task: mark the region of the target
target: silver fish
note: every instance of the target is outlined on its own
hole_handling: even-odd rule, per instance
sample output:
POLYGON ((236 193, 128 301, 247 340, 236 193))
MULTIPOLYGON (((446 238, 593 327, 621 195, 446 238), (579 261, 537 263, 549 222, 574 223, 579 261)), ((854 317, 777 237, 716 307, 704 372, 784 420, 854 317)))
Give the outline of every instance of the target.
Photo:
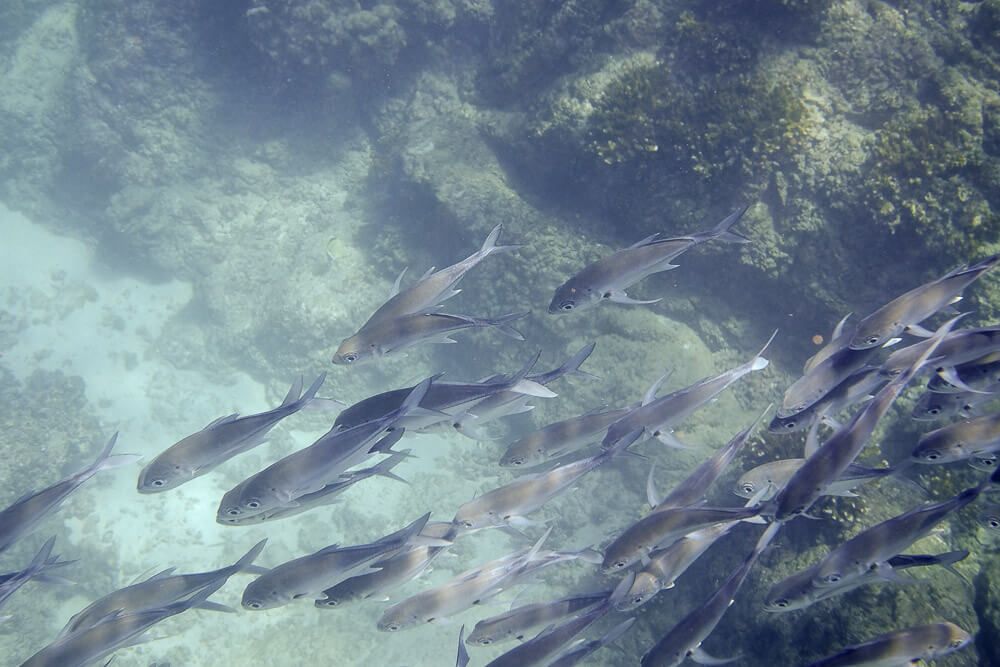
POLYGON ((92 464, 40 491, 27 493, 16 500, 8 507, 0 511, 0 554, 20 538, 34 529, 43 519, 56 510, 65 499, 85 482, 102 470, 107 470, 127 465, 138 461, 141 457, 129 454, 111 455, 118 436, 117 431, 110 439, 92 464))
POLYGON ((460 532, 465 532, 508 525, 515 526, 529 521, 525 519, 526 515, 532 513, 577 482, 583 476, 626 451, 635 441, 639 434, 637 430, 618 441, 609 449, 605 449, 593 456, 559 466, 547 472, 524 475, 505 485, 492 490, 461 505, 456 512, 453 522, 460 532))
POLYGON ((401 549, 417 536, 431 516, 427 513, 404 528, 373 543, 344 547, 334 544, 308 555, 278 565, 251 582, 244 591, 241 604, 245 609, 258 610, 275 608, 306 597, 315 597, 344 580, 368 570, 376 562, 401 549))
POLYGON ((428 378, 414 388, 399 409, 383 418, 348 429, 333 429, 311 445, 283 458, 239 484, 224 495, 217 510, 217 521, 226 525, 245 520, 247 516, 292 507, 299 498, 320 491, 329 484, 333 483, 348 469, 360 463, 376 452, 389 453, 389 448, 402 436, 403 430, 389 431, 399 417, 421 410, 418 406, 433 378, 428 378))
POLYGON ((456 667, 467 667, 470 661, 470 656, 465 646, 464 639, 464 634, 465 626, 463 625, 460 630, 460 636, 459 634, 456 662, 456 667))
POLYGON ((749 361, 717 376, 701 380, 687 387, 658 398, 654 396, 665 376, 651 386, 644 397, 641 405, 610 427, 602 443, 602 447, 608 447, 626 434, 639 429, 644 430, 645 435, 653 437, 672 447, 687 448, 670 433, 672 428, 679 424, 691 414, 711 401, 727 388, 749 373, 766 368, 769 362, 762 356, 777 334, 776 330, 760 351, 749 361))
MULTIPOLYGON (((540 355, 540 351, 518 372, 512 376, 496 375, 478 382, 469 383, 449 382, 435 380, 421 400, 420 405, 431 413, 407 417, 399 420, 400 427, 421 431, 441 421, 452 423, 447 417, 457 415, 496 393, 507 392, 549 398, 557 396, 537 380, 545 378, 547 374, 528 376, 540 355), (437 418, 428 420, 428 416, 437 418)), ((398 409, 406 398, 415 387, 405 387, 373 395, 344 409, 335 420, 334 427, 345 429, 382 418, 398 409)))
POLYGON ((1000 393, 1000 361, 996 360, 996 354, 991 354, 969 363, 957 365, 949 369, 949 373, 939 373, 931 378, 928 383, 928 391, 940 393, 983 393, 989 395, 994 395, 1000 393))
POLYGON ((708 489, 717 479, 744 447, 752 431, 771 407, 770 404, 752 424, 732 438, 729 443, 700 465, 668 494, 662 497, 657 494, 653 482, 654 465, 650 465, 650 471, 647 483, 647 499, 653 511, 661 511, 671 508, 689 506, 701 500, 706 494, 708 489))
MULTIPOLYGON (((774 461, 760 465, 742 475, 737 482, 734 491, 737 495, 749 499, 754 498, 759 502, 765 502, 773 498, 804 463, 805 458, 794 458, 774 461)), ((839 478, 827 486, 822 495, 852 497, 856 495, 852 491, 859 485, 891 476, 897 472, 897 468, 870 468, 851 463, 839 478)))
MULTIPOLYGON (((1000 351, 1000 327, 984 327, 986 328, 963 329, 952 332, 942 340, 935 354, 935 365, 939 367, 946 366, 958 366, 972 363, 992 353, 1000 351)), ((910 366, 928 344, 928 341, 924 340, 892 352, 881 365, 880 372, 886 378, 891 379, 910 366)))
POLYGON ((937 421, 952 417, 959 417, 963 419, 969 419, 976 415, 981 406, 996 399, 995 395, 963 392, 953 393, 942 393, 927 391, 920 395, 910 414, 914 420, 923 421, 937 421))
POLYGON ((570 642, 574 637, 605 616, 611 609, 610 604, 606 601, 589 611, 573 618, 568 619, 557 625, 551 625, 536 636, 514 647, 488 663, 486 667, 527 667, 548 664, 548 660, 570 642))
POLYGON ((519 578, 531 571, 536 571, 537 557, 545 540, 551 531, 551 528, 539 539, 531 549, 518 551, 466 571, 439 585, 419 592, 391 606, 384 611, 377 623, 378 630, 384 632, 396 632, 450 617, 490 598, 509 588, 519 578))
POLYGON ((928 347, 911 368, 895 378, 855 414, 851 421, 839 429, 816 451, 810 455, 768 505, 768 510, 778 522, 785 522, 806 512, 834 481, 840 478, 866 445, 879 421, 923 364, 934 352, 937 344, 961 316, 957 316, 942 325, 932 339, 935 343, 928 347))
MULTIPOLYGON (((73 616, 59 633, 60 638, 79 632, 96 625, 117 612, 133 613, 161 608, 192 596, 202 589, 216 585, 220 580, 224 582, 235 573, 249 570, 254 560, 259 556, 267 541, 263 539, 232 565, 209 572, 174 575, 172 567, 143 581, 117 590, 95 601, 73 616)), ((197 606, 214 610, 233 611, 228 608, 203 601, 197 606)))
MULTIPOLYGON (((847 581, 840 585, 827 587, 816 587, 813 582, 820 565, 818 562, 812 566, 795 573, 773 585, 765 596, 764 610, 773 613, 780 613, 804 609, 818 602, 842 595, 863 586, 881 582, 898 582, 899 577, 888 580, 875 571, 866 572, 863 576, 847 581)), ((966 558, 970 554, 965 549, 936 555, 909 555, 903 554, 892 557, 887 562, 895 572, 917 567, 940 565, 947 567, 966 558)))
POLYGON ((287 518, 318 507, 338 502, 341 495, 356 484, 375 476, 381 476, 408 484, 405 480, 391 471, 394 467, 410 456, 411 449, 394 452, 374 466, 354 471, 346 471, 335 481, 314 492, 299 497, 286 506, 281 506, 255 514, 243 515, 231 518, 225 525, 250 525, 287 518))
POLYGON ((967 459, 974 455, 985 455, 1000 451, 1000 413, 985 416, 951 424, 922 435, 911 455, 911 460, 918 463, 931 464, 947 463, 967 459))
POLYGON ((835 415, 850 407, 870 399, 872 394, 887 381, 879 375, 879 366, 865 366, 849 375, 821 398, 811 405, 795 413, 785 416, 774 415, 767 429, 773 433, 789 433, 798 431, 808 427, 816 419, 826 415, 835 415))
POLYGON ((635 617, 629 618, 615 626, 599 639, 589 641, 579 645, 571 647, 562 653, 550 663, 548 667, 573 667, 581 662, 598 650, 614 642, 630 628, 635 621, 635 617))
POLYGON ((615 607, 619 611, 630 611, 646 603, 661 591, 673 588, 677 579, 706 551, 719 539, 733 528, 737 522, 727 522, 718 524, 687 534, 665 548, 655 550, 649 554, 649 560, 636 575, 628 592, 615 607))
POLYGON ((973 265, 954 270, 942 277, 913 289, 894 299, 860 321, 849 344, 850 349, 860 350, 877 348, 902 333, 906 327, 918 324, 956 300, 965 288, 1000 262, 1000 255, 993 255, 973 265))
POLYGON ((980 455, 974 454, 968 461, 970 467, 979 470, 990 473, 998 469, 998 454, 990 454, 980 455))
POLYGON ((189 598, 163 607, 131 613, 126 613, 116 610, 92 626, 57 639, 24 662, 20 667, 83 667, 110 655, 119 649, 140 643, 142 635, 155 624, 205 603, 209 597, 221 588, 227 581, 221 576, 217 581, 205 587, 189 598))
POLYGON ((501 467, 531 467, 576 451, 595 441, 610 425, 626 415, 632 408, 623 408, 605 411, 594 411, 549 425, 522 437, 510 445, 499 461, 501 467))
POLYGON ((406 268, 397 278, 389 299, 371 315, 361 329, 368 328, 379 322, 395 319, 402 316, 429 312, 460 292, 454 288, 463 277, 491 254, 519 249, 521 245, 496 245, 503 226, 499 224, 492 229, 479 250, 460 262, 435 272, 433 267, 414 284, 403 290, 399 290, 406 268))
POLYGON ((650 304, 660 300, 637 301, 628 296, 625 290, 652 274, 677 268, 671 262, 682 253, 703 242, 714 240, 736 243, 748 243, 748 239, 729 230, 743 215, 748 207, 744 207, 729 215, 712 229, 684 237, 661 239, 655 234, 588 265, 556 289, 548 309, 553 314, 586 309, 606 300, 627 304, 650 304))
POLYGON ((389 320, 381 320, 342 341, 331 361, 337 365, 357 365, 421 344, 455 343, 450 335, 464 330, 490 328, 517 340, 524 341, 524 336, 509 323, 528 317, 529 311, 505 315, 497 318, 485 318, 443 313, 421 313, 403 316, 389 320))
MULTIPOLYGON (((315 600, 315 606, 324 609, 340 608, 350 603, 373 598, 386 593, 420 576, 442 552, 449 548, 445 546, 416 545, 373 565, 376 570, 349 578, 328 589, 323 591, 324 598, 315 600)), ((454 537, 453 525, 449 522, 429 522, 420 533, 422 536, 452 541, 454 537)))
POLYGON ((644 558, 659 547, 667 546, 687 534, 719 524, 737 521, 756 520, 761 511, 761 507, 735 508, 703 507, 702 506, 671 508, 648 514, 630 526, 607 547, 602 565, 604 571, 610 573, 621 571, 644 558))
POLYGON ((235 414, 214 420, 203 429, 182 439, 158 455, 140 472, 136 489, 141 493, 155 493, 174 488, 206 473, 233 457, 248 451, 265 441, 270 430, 283 419, 299 411, 311 402, 325 379, 325 373, 319 376, 304 394, 300 397, 302 386, 301 378, 292 386, 280 406, 262 413, 241 417, 235 414))
POLYGON ((840 350, 846 347, 848 343, 853 336, 854 331, 854 327, 848 327, 847 323, 853 314, 848 312, 838 323, 835 327, 830 338, 820 350, 807 360, 803 367, 803 374, 807 373, 813 368, 821 363, 840 350))
POLYGON ((1000 505, 993 504, 986 507, 982 512, 980 518, 980 522, 987 530, 995 535, 1000 535, 1000 505))
POLYGON ((66 580, 51 574, 51 570, 57 569, 77 562, 75 561, 62 561, 58 555, 53 556, 51 552, 56 538, 53 536, 47 540, 29 564, 22 570, 4 574, 0 574, 0 608, 18 590, 24 585, 32 580, 47 582, 61 582, 66 580))
POLYGON ((853 350, 849 348, 843 348, 833 353, 827 358, 813 367, 786 389, 780 406, 776 416, 784 419, 800 414, 829 395, 849 378, 864 368, 876 351, 872 350, 853 350))
POLYGON ((848 647, 833 655, 812 663, 807 667, 901 667, 939 659, 963 648, 973 641, 971 635, 953 623, 944 622, 909 628, 888 633, 861 644, 848 647))
POLYGON ((820 563, 813 577, 813 584, 820 588, 841 585, 845 582, 862 576, 874 570, 884 577, 892 577, 892 570, 888 562, 890 558, 899 554, 919 539, 925 536, 940 522, 978 497, 984 487, 974 487, 965 490, 949 500, 915 508, 867 529, 831 551, 820 563))
POLYGON ((552 623, 571 615, 575 615, 589 610, 596 605, 605 603, 613 591, 609 591, 580 595, 574 595, 550 602, 525 605, 520 606, 501 614, 484 619, 478 622, 465 641, 472 646, 488 646, 513 639, 523 640, 530 629, 552 623))
POLYGON ((659 640, 641 659, 641 667, 674 667, 681 664, 686 658, 691 657, 702 664, 720 664, 721 660, 708 655, 701 646, 714 630, 732 604, 737 593, 763 550, 777 531, 779 524, 772 524, 765 532, 756 546, 743 562, 701 606, 697 607, 680 621, 659 640))

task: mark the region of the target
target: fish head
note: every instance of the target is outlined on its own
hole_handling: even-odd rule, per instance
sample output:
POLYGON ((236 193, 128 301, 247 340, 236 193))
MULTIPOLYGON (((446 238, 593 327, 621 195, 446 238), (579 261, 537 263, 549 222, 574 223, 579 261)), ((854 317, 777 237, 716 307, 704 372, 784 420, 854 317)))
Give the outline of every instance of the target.
POLYGON ((423 618, 418 605, 412 603, 415 598, 408 598, 385 610, 376 624, 378 631, 392 633, 411 628, 424 623, 432 622, 435 618, 423 618))
POLYGON ((255 580, 248 585, 243 594, 241 603, 243 608, 254 611, 272 609, 286 604, 291 601, 291 597, 274 587, 272 577, 263 577, 255 580))
POLYGON ((971 456, 968 462, 971 467, 978 470, 986 472, 992 472, 997 469, 998 457, 996 454, 984 454, 982 453, 971 456))
POLYGON ((803 609, 810 605, 807 596, 795 596, 787 592, 783 592, 776 594, 767 596, 764 603, 764 611, 771 613, 783 613, 803 609))
POLYGON ((927 660, 943 657, 953 652, 960 650, 972 642, 972 636, 962 628, 950 622, 946 622, 942 624, 945 630, 945 641, 939 645, 935 644, 928 647, 926 652, 922 657, 927 660))
POLYGON ((877 318, 871 322, 861 321, 848 346, 851 350, 864 350, 879 347, 885 344, 902 330, 902 324, 898 322, 889 322, 881 318, 877 318))
POLYGON ((982 525, 990 532, 1000 535, 1000 507, 995 507, 983 513, 982 518, 982 525))
POLYGON ((944 438, 926 437, 919 442, 910 457, 915 463, 930 464, 939 464, 955 462, 967 458, 968 452, 964 442, 957 439, 947 443, 944 438))
POLYGON ((144 468, 140 473, 137 484, 137 492, 148 494, 162 492, 176 487, 194 478, 194 471, 178 462, 157 458, 144 468))
POLYGON ((345 339, 341 343, 332 358, 332 363, 336 365, 350 366, 359 365, 366 362, 372 361, 378 354, 378 345, 374 340, 370 341, 359 332, 359 333, 345 339))
POLYGON ((249 522, 250 517, 263 514, 282 505, 279 499, 269 490, 251 482, 252 483, 244 483, 226 493, 221 500, 217 513, 217 522, 222 524, 235 525, 249 522))
POLYGON ((607 549, 603 560, 601 564, 602 569, 605 574, 618 574, 624 571, 641 558, 642 548, 620 539, 612 543, 607 549))
POLYGON ((746 499, 752 498, 759 490, 762 487, 759 481, 746 476, 739 479, 736 484, 734 491, 735 494, 746 499))
POLYGON ((343 607, 351 602, 356 601, 357 596, 347 593, 342 594, 338 592, 329 591, 325 593, 325 598, 315 600, 314 606, 323 609, 335 609, 343 607))
POLYGON ((557 289, 548 308, 549 314, 557 314, 566 313, 576 310, 581 310, 596 305, 602 298, 601 292, 592 286, 583 284, 578 281, 571 279, 557 289))
POLYGON ((476 626, 465 639, 466 644, 472 646, 489 646, 499 641, 492 629, 494 629, 492 625, 483 626, 481 623, 476 626))
POLYGON ((811 416, 804 411, 783 417, 778 415, 772 418, 767 428, 770 433, 792 433, 803 429, 808 426, 811 416))
POLYGON ((663 584, 659 578, 648 572, 643 571, 637 573, 629 590, 615 606, 616 611, 629 611, 635 609, 644 604, 664 588, 663 584))

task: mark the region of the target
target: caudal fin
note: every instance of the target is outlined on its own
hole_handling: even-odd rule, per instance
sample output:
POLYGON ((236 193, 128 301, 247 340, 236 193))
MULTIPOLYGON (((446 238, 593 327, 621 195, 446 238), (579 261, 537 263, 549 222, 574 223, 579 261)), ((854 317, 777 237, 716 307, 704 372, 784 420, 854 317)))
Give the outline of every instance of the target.
POLYGON ((731 229, 743 216, 750 206, 744 206, 730 214, 711 229, 693 234, 689 237, 697 243, 714 240, 730 243, 746 244, 752 242, 749 238, 731 230, 731 229))
POLYGON ((522 245, 496 245, 502 230, 502 224, 497 224, 491 231, 485 240, 477 254, 483 259, 493 253, 516 250, 522 247, 522 245))
POLYGON ((509 325, 510 322, 516 321, 526 317, 530 314, 530 310, 525 312, 508 314, 494 319, 483 319, 479 321, 484 325, 493 327, 501 333, 517 340, 524 341, 524 336, 516 329, 509 325))

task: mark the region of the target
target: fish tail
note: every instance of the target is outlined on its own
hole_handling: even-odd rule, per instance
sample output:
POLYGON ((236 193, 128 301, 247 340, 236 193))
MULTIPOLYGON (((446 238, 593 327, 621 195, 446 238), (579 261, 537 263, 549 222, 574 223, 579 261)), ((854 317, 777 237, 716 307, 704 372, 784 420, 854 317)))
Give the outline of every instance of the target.
POLYGON ((771 336, 760 350, 750 362, 749 367, 751 371, 758 371, 768 367, 769 361, 763 356, 766 351, 775 338, 779 329, 775 329, 771 336))
POLYGON ((378 540, 379 543, 399 542, 401 544, 405 544, 417 537, 426 525, 432 513, 428 512, 423 515, 404 528, 378 540))
POLYGON ((281 404, 281 407, 287 406, 292 404, 299 400, 303 384, 303 379, 301 374, 293 383, 288 391, 281 404))
POLYGON ((267 538, 264 538, 257 543, 243 556, 239 560, 235 562, 231 568, 231 573, 245 570, 250 567, 263 550, 267 542, 267 538))
POLYGON ((502 223, 495 226, 485 240, 477 254, 482 258, 484 258, 496 252, 502 252, 515 250, 524 246, 518 244, 510 245, 496 245, 502 230, 502 223))
POLYGON ((393 468, 407 458, 411 456, 409 449, 398 451, 393 451, 389 457, 380 462, 372 468, 372 474, 384 477, 407 484, 410 484, 407 480, 399 476, 392 472, 393 468))
MULTIPOLYGON (((300 406, 304 406, 309 403, 315 398, 316 394, 323 384, 327 374, 323 371, 301 397, 297 398, 297 402, 300 406)), ((301 385, 301 378, 300 380, 300 387, 301 385)))
POLYGON ((550 381, 566 375, 574 375, 594 379, 599 379, 594 375, 579 369, 591 355, 596 347, 596 342, 591 342, 582 348, 569 358, 557 369, 545 375, 552 376, 551 379, 545 378, 550 381))
POLYGON ((485 326, 495 327, 497 331, 517 340, 524 341, 524 336, 516 329, 508 324, 511 322, 516 321, 526 317, 530 314, 530 310, 524 312, 508 314, 494 319, 484 319, 477 321, 485 326))
POLYGON ((752 241, 745 236, 730 230, 743 216, 750 206, 743 206, 730 214, 711 229, 693 234, 689 237, 696 243, 699 243, 712 240, 716 240, 728 243, 746 244, 752 241))
POLYGON ((80 478, 85 479, 101 471, 124 466, 135 462, 143 458, 139 455, 130 454, 112 455, 111 453, 117 441, 119 433, 115 432, 111 437, 94 462, 84 470, 79 473, 80 478))

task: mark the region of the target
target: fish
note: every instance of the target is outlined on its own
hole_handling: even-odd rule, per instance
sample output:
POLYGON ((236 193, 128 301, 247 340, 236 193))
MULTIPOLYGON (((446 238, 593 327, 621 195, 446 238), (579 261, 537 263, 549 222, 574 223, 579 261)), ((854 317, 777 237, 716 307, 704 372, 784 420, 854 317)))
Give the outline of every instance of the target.
POLYGON ((614 444, 611 448, 601 450, 598 454, 556 467, 546 472, 523 475, 507 484, 487 492, 461 505, 456 512, 453 522, 461 533, 494 527, 516 526, 531 522, 524 517, 540 508, 556 496, 568 489, 586 474, 624 453, 636 440, 641 432, 635 431, 614 444))
POLYGON ((627 593, 616 606, 617 611, 631 611, 646 603, 661 591, 673 588, 677 579, 703 554, 719 539, 730 531, 739 522, 724 522, 687 534, 665 548, 655 550, 649 554, 648 560, 636 575, 630 588, 627 593))
POLYGON ((554 423, 526 435, 512 443, 501 457, 498 464, 502 467, 531 467, 576 451, 591 443, 613 423, 626 415, 631 408, 592 411, 576 417, 554 423))
POLYGON ((776 330, 757 354, 744 364, 713 377, 703 379, 687 387, 658 398, 654 396, 665 376, 651 386, 644 397, 641 405, 610 427, 602 443, 602 447, 608 447, 626 434, 641 428, 647 436, 651 436, 672 447, 688 448, 672 434, 671 429, 699 409, 714 399, 724 390, 749 373, 766 368, 769 362, 763 355, 777 334, 776 330))
POLYGON ((317 378, 304 394, 300 395, 302 384, 301 378, 293 384, 280 406, 259 414, 244 416, 233 414, 214 420, 203 429, 182 439, 162 452, 143 468, 139 475, 136 489, 141 493, 156 493, 175 488, 212 470, 231 458, 243 453, 266 441, 267 435, 280 421, 304 408, 312 401, 325 380, 325 372, 317 378))
POLYGON ((805 513, 833 482, 841 477, 868 442, 877 424, 921 367, 934 352, 937 344, 962 315, 958 315, 942 325, 933 336, 933 341, 912 366, 883 387, 874 398, 859 409, 850 421, 839 429, 797 469, 778 493, 767 505, 766 512, 772 515, 777 522, 785 522, 805 513))
POLYGON ((1000 505, 993 504, 985 507, 980 516, 980 523, 989 531, 995 535, 1000 535, 1000 505))
POLYGON ((936 421, 952 417, 967 419, 974 417, 981 406, 998 398, 989 394, 970 393, 966 392, 950 393, 942 393, 925 391, 917 400, 911 412, 911 417, 918 421, 936 421))
POLYGON ((536 636, 510 649, 488 663, 486 667, 525 667, 548 664, 548 659, 555 655, 575 637, 610 612, 610 605, 605 602, 580 615, 566 620, 559 624, 552 624, 536 636))
POLYGON ((848 647, 829 657, 810 663, 808 667, 886 667, 915 665, 923 661, 936 660, 962 649, 972 641, 971 635, 955 624, 948 622, 941 622, 899 630, 884 634, 864 643, 848 647))
POLYGON ((942 393, 959 393, 982 394, 988 397, 996 398, 996 394, 1000 393, 1000 361, 995 360, 996 354, 992 354, 972 362, 951 367, 946 374, 943 369, 928 381, 927 389, 931 392, 942 393), (990 361, 981 361, 986 358, 990 361))
MULTIPOLYGON (((792 476, 805 463, 804 457, 778 460, 763 464, 743 474, 737 482, 734 491, 737 495, 748 499, 755 498, 759 502, 765 502, 773 498, 784 486, 792 476), (769 487, 767 491, 762 490, 769 487)), ((851 497, 855 496, 854 489, 860 485, 895 475, 899 469, 891 467, 879 468, 871 468, 851 463, 839 478, 827 486, 822 495, 851 497)))
POLYGON ((930 464, 941 464, 967 459, 974 455, 985 455, 1000 452, 1000 412, 964 421, 953 423, 930 432, 922 436, 911 454, 911 460, 917 463, 930 464))
POLYGON ((158 608, 129 613, 116 610, 95 624, 80 631, 58 638, 22 663, 21 667, 83 667, 108 656, 122 648, 142 643, 142 635, 154 625, 204 603, 226 583, 226 578, 220 577, 213 583, 206 586, 189 598, 158 608))
POLYGON ((742 450, 753 430, 772 406, 769 405, 752 424, 734 436, 729 443, 700 465, 668 494, 662 497, 656 492, 653 481, 655 465, 650 465, 650 471, 647 482, 647 499, 654 512, 672 508, 689 506, 701 500, 709 488, 742 450))
MULTIPOLYGON (((557 396, 536 380, 537 376, 528 377, 530 372, 540 356, 540 352, 534 355, 525 366, 512 376, 496 375, 479 382, 467 383, 441 381, 435 380, 428 388, 420 403, 429 413, 403 417, 398 423, 399 427, 420 431, 443 421, 449 424, 454 420, 447 418, 458 414, 489 397, 502 392, 509 392, 547 398, 557 396)), ((397 410, 415 386, 392 390, 371 396, 344 409, 335 419, 334 428, 344 429, 380 419, 397 410)))
POLYGON ((891 579, 894 575, 889 559, 905 550, 909 546, 929 533, 939 523, 953 513, 975 500, 985 487, 985 482, 983 486, 970 488, 945 501, 917 507, 869 528, 835 548, 821 560, 812 580, 815 586, 821 588, 841 585, 845 582, 859 578, 869 572, 877 572, 881 577, 891 579))
MULTIPOLYGON (((866 572, 863 576, 846 581, 841 585, 821 588, 814 585, 813 581, 820 566, 818 561, 812 566, 795 573, 773 585, 765 596, 764 610, 773 613, 780 613, 804 609, 818 602, 842 595, 863 586, 881 582, 890 582, 875 571, 866 572)), ((970 554, 965 549, 936 555, 912 555, 902 554, 894 556, 887 561, 893 571, 898 572, 910 568, 940 565, 947 567, 966 558, 970 554)), ((897 577, 891 583, 899 583, 903 578, 897 577)))
POLYGON ((398 551, 417 537, 431 516, 429 512, 403 528, 372 543, 343 547, 334 543, 314 553, 285 562, 262 574, 245 588, 241 603, 243 608, 251 610, 272 609, 302 598, 319 596, 322 592, 351 577, 369 570, 372 564, 398 551))
POLYGON ((377 622, 377 629, 381 632, 394 633, 450 617, 491 598, 510 587, 521 577, 537 570, 537 558, 551 528, 529 549, 515 552, 468 570, 439 585, 419 592, 392 605, 384 611, 377 622))
POLYGON ((882 346, 909 326, 918 324, 955 301, 969 285, 1000 262, 1000 253, 986 258, 970 266, 963 266, 948 273, 944 276, 910 290, 882 306, 860 321, 848 346, 854 350, 872 349, 882 346))
POLYGON ((396 280, 390 298, 371 315, 361 329, 370 328, 380 322, 396 319, 403 316, 431 312, 444 302, 460 292, 455 287, 467 273, 492 254, 512 251, 523 247, 519 245, 496 245, 502 230, 502 224, 497 224, 485 239, 480 249, 460 262, 435 272, 433 267, 415 283, 406 289, 399 289, 406 270, 402 271, 396 280))
MULTIPOLYGON (((827 358, 813 367, 789 386, 784 393, 781 405, 777 411, 776 417, 784 420, 802 413, 828 396, 842 385, 846 380, 865 368, 872 357, 876 354, 876 350, 853 350, 849 348, 843 348, 833 353, 827 358)), ((837 401, 840 396, 830 396, 829 402, 837 401)))
POLYGON ((63 583, 67 580, 50 573, 53 570, 58 569, 77 562, 60 560, 60 556, 51 554, 56 537, 52 535, 43 545, 29 564, 24 569, 17 571, 0 575, 0 607, 2 607, 11 596, 27 583, 33 580, 51 583, 63 583))
POLYGON ((997 469, 998 455, 996 454, 987 454, 981 455, 975 454, 970 457, 968 462, 971 468, 986 472, 992 472, 997 469))
MULTIPOLYGON (((991 354, 1000 351, 1000 327, 985 327, 983 328, 963 329, 952 332, 942 340, 935 354, 935 366, 939 368, 972 365, 991 354)), ((928 341, 924 340, 892 352, 880 366, 880 374, 887 379, 894 377, 910 366, 928 344, 928 341)))
POLYGON ((470 656, 465 646, 464 639, 463 641, 465 626, 463 625, 460 630, 456 661, 456 667, 467 667, 470 661, 470 656))
POLYGON ((606 548, 602 568, 605 573, 618 572, 647 557, 659 547, 666 546, 690 533, 719 524, 750 520, 755 522, 762 510, 761 506, 733 508, 693 506, 670 508, 648 514, 631 525, 606 548))
POLYGON ((853 338, 854 328, 847 325, 848 320, 853 316, 853 313, 848 313, 838 322, 826 344, 807 360, 803 367, 803 374, 807 373, 813 368, 821 363, 837 352, 845 348, 850 339, 853 338))
POLYGON ((411 457, 410 449, 394 452, 374 466, 354 471, 345 472, 335 481, 314 492, 300 496, 285 506, 279 506, 256 514, 242 515, 233 518, 225 525, 250 525, 287 518, 315 508, 339 502, 341 495, 356 484, 375 476, 380 476, 404 483, 409 483, 391 470, 404 460, 411 457))
POLYGON ((887 380, 881 377, 877 366, 867 365, 849 375, 817 401, 803 409, 786 416, 775 415, 767 427, 770 433, 792 433, 806 428, 817 419, 830 415, 834 415, 850 407, 870 399, 873 392, 877 391, 887 380))
POLYGON ((566 617, 588 611, 594 606, 605 603, 613 591, 608 590, 600 592, 569 596, 554 601, 520 606, 501 614, 484 619, 478 622, 466 640, 470 646, 488 646, 514 639, 523 640, 530 629, 552 623, 566 617))
POLYGON ((640 663, 643 667, 673 667, 681 664, 689 657, 702 664, 719 664, 728 660, 715 658, 706 653, 701 647, 704 641, 709 637, 733 602, 737 593, 764 549, 776 533, 781 524, 771 524, 751 552, 710 597, 702 604, 690 612, 670 630, 650 649, 642 657, 640 663))
POLYGON ((364 423, 349 429, 334 428, 311 445, 285 457, 240 483, 223 496, 217 512, 217 523, 232 524, 245 520, 247 516, 294 507, 299 498, 320 491, 329 484, 334 483, 348 469, 359 464, 374 453, 389 453, 391 447, 403 434, 403 430, 388 431, 399 417, 422 410, 418 406, 434 378, 427 378, 413 389, 398 410, 378 420, 364 423))
POLYGON ((464 330, 490 328, 516 340, 523 341, 525 337, 509 323, 526 318, 531 312, 510 313, 497 318, 484 318, 454 314, 434 313, 420 313, 403 316, 389 320, 381 320, 351 336, 342 342, 332 358, 334 365, 355 365, 379 359, 390 353, 394 353, 422 344, 456 343, 450 336, 464 330))
MULTIPOLYGON (((173 574, 174 568, 170 568, 154 575, 145 580, 122 588, 103 596, 72 616, 57 636, 62 638, 98 625, 105 619, 117 613, 130 614, 162 608, 188 598, 202 590, 226 581, 236 573, 253 571, 251 566, 265 547, 267 539, 262 539, 232 565, 208 572, 184 574, 173 574)), ((195 606, 218 611, 234 611, 229 608, 205 600, 195 606)))
MULTIPOLYGON (((495 393, 470 407, 456 416, 450 425, 452 430, 478 440, 484 439, 479 431, 483 425, 499 418, 532 410, 533 406, 527 404, 532 395, 507 390, 495 393)), ((560 378, 571 374, 594 378, 594 376, 578 369, 592 353, 596 344, 592 342, 586 345, 557 368, 545 373, 533 375, 529 379, 543 387, 560 378)))
MULTIPOLYGON (((420 576, 440 554, 447 550, 448 546, 416 545, 375 563, 373 571, 351 577, 323 591, 323 598, 315 600, 315 607, 323 609, 341 608, 349 604, 382 595, 420 576)), ((428 522, 420 534, 426 537, 437 538, 451 541, 454 537, 453 525, 449 522, 428 522)))
POLYGON ((633 625, 635 618, 631 617, 615 626, 599 639, 591 640, 569 648, 555 658, 547 667, 572 667, 578 664, 595 652, 608 645, 613 643, 633 625))
POLYGON ((116 468, 131 464, 139 460, 140 456, 128 454, 116 455, 111 454, 118 437, 117 431, 111 437, 94 462, 85 468, 39 491, 26 493, 0 512, 0 554, 7 549, 23 536, 31 532, 40 522, 57 509, 73 491, 99 472, 116 468))
POLYGON ((635 244, 589 264, 557 288, 548 308, 548 312, 554 314, 587 309, 605 301, 627 304, 651 304, 660 300, 638 301, 628 296, 627 289, 652 274, 677 268, 671 261, 697 244, 712 240, 719 240, 732 243, 748 243, 750 239, 729 230, 741 219, 748 207, 742 207, 725 218, 712 229, 683 237, 660 239, 658 233, 645 238, 635 244))

